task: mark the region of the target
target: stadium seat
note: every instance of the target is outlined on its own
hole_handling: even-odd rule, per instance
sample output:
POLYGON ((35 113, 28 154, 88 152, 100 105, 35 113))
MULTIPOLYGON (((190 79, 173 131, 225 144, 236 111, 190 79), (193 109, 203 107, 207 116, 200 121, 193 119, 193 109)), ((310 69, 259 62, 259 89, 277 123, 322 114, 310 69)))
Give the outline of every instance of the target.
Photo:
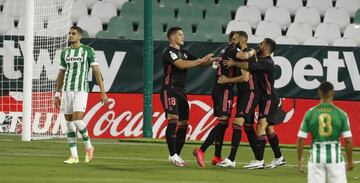
POLYGON ((289 27, 287 31, 286 36, 295 38, 298 42, 302 44, 307 39, 311 37, 312 37, 312 30, 310 26, 310 25, 307 24, 294 22, 289 27))
POLYGON ((235 20, 244 21, 250 22, 249 23, 254 30, 257 26, 257 25, 261 20, 261 15, 259 11, 256 7, 245 6, 240 6, 237 10, 236 9, 235 20))
POLYGON ((206 19, 211 19, 215 22, 222 24, 224 26, 228 25, 227 24, 231 19, 231 12, 229 11, 225 11, 219 6, 210 6, 206 9, 205 18, 206 19))
POLYGON ((269 8, 274 6, 273 1, 274 0, 247 0, 247 4, 245 5, 250 6, 252 6, 258 8, 258 10, 259 10, 261 14, 265 14, 266 10, 269 8))
POLYGON ((295 17, 294 22, 303 23, 307 24, 311 26, 312 30, 315 30, 318 24, 320 24, 320 16, 319 12, 316 8, 302 7, 296 13, 295 17))
POLYGON ((186 42, 193 41, 198 41, 205 42, 206 40, 206 39, 204 35, 200 33, 185 33, 185 40, 186 42))
POLYGON ((326 40, 322 38, 314 37, 310 37, 312 38, 308 38, 304 43, 304 45, 320 46, 328 46, 328 44, 326 40))
POLYGON ((165 24, 169 22, 175 21, 175 15, 174 10, 170 8, 160 7, 161 8, 157 8, 156 11, 153 11, 153 19, 154 21, 152 22, 158 21, 156 22, 160 22, 164 24, 165 24))
POLYGON ((108 1, 97 1, 93 6, 92 8, 91 15, 96 16, 100 19, 103 24, 106 23, 108 23, 111 17, 117 16, 117 10, 114 4, 108 1))
POLYGON ((249 35, 253 34, 252 33, 251 27, 249 23, 245 21, 241 21, 233 20, 229 22, 226 29, 225 34, 229 34, 232 31, 244 31, 249 35))
POLYGON ((120 11, 120 16, 127 19, 131 20, 133 22, 137 22, 137 23, 143 20, 144 18, 144 13, 143 8, 139 8, 135 3, 128 2, 124 4, 121 10, 120 11))
POLYGON ((336 40, 335 40, 333 44, 333 46, 346 47, 357 47, 358 44, 357 43, 355 40, 348 38, 340 38, 336 40))
POLYGON ((255 32, 255 35, 259 36, 268 37, 275 40, 277 37, 281 36, 281 29, 279 24, 275 22, 261 21, 258 25, 255 32))
POLYGON ((6 35, 12 35, 14 36, 25 35, 25 29, 23 28, 12 28, 8 30, 7 30, 5 34, 6 35))
POLYGON ((355 40, 358 44, 359 46, 360 44, 360 25, 356 24, 349 24, 346 28, 344 32, 344 36, 343 37, 345 38, 349 38, 355 40))
POLYGON ((98 18, 94 16, 88 15, 86 16, 82 16, 79 20, 77 24, 80 27, 88 32, 90 38, 94 38, 97 32, 101 31, 102 29, 102 24, 99 18, 98 18))
POLYGON ((354 18, 354 22, 352 23, 355 23, 360 24, 360 9, 358 9, 355 14, 354 18))
POLYGON ((130 19, 119 17, 114 17, 110 19, 107 30, 112 33, 116 33, 115 34, 117 38, 125 38, 129 37, 130 34, 134 31, 133 28, 133 24, 130 19))
POLYGON ((316 30, 314 35, 315 37, 324 38, 330 45, 337 39, 341 37, 340 29, 339 29, 337 25, 333 24, 326 23, 323 23, 319 24, 316 30))
POLYGON ((87 7, 87 8, 91 9, 89 8, 93 7, 93 5, 99 0, 77 0, 79 1, 83 1, 87 7))
POLYGON ((350 16, 353 17, 355 16, 356 11, 360 9, 360 1, 358 0, 337 0, 335 6, 340 8, 344 8, 348 11, 350 16))
POLYGON ((187 0, 161 0, 160 5, 160 7, 162 7, 174 9, 178 10, 180 8, 189 6, 186 1, 187 0))
POLYGON ((89 38, 89 34, 85 29, 84 31, 83 29, 82 38, 89 38))
POLYGON ((337 25, 340 28, 341 32, 344 32, 345 29, 348 24, 350 24, 350 17, 347 11, 343 8, 331 8, 326 11, 324 19, 324 23, 333 23, 337 25))
POLYGON ((70 21, 69 23, 68 16, 64 14, 60 14, 62 15, 51 16, 49 20, 46 28, 53 31, 57 32, 57 35, 60 35, 64 33, 65 32, 60 32, 61 30, 59 29, 59 25, 66 26, 67 23, 69 28, 72 24, 70 21))
POLYGON ((264 40, 265 37, 264 36, 256 35, 249 35, 248 38, 248 43, 258 44, 259 43, 264 40))
POLYGON ((291 15, 295 15, 296 11, 303 6, 302 0, 277 0, 276 8, 277 7, 284 8, 288 10, 289 11, 291 15))
POLYGON ((275 7, 271 7, 266 11, 265 16, 265 21, 270 21, 279 23, 280 27, 281 25, 282 30, 286 30, 289 25, 290 25, 291 21, 290 14, 288 10, 284 8, 275 7))
POLYGON ((96 37, 95 35, 96 38, 105 39, 118 39, 117 34, 113 32, 109 31, 98 31, 100 32, 96 33, 96 37))
MULTIPOLYGON (((38 23, 34 23, 34 31, 39 30, 45 28, 45 22, 43 18, 44 17, 38 17, 34 18, 37 19, 34 21, 38 23)), ((26 22, 25 16, 22 16, 19 20, 17 26, 19 28, 24 28, 25 30, 25 20, 26 22)))
MULTIPOLYGON (((189 22, 194 25, 195 25, 200 21, 203 19, 203 13, 201 8, 197 6, 189 6, 185 7, 180 7, 179 10, 177 18, 182 20, 183 21, 189 22)), ((212 23, 214 23, 213 21, 212 23)))
POLYGON ((332 4, 332 0, 307 0, 307 2, 306 7, 310 7, 315 8, 319 11, 320 15, 323 16, 325 14, 326 10, 332 7, 333 7, 332 4))
POLYGON ((191 6, 195 6, 199 7, 204 10, 205 10, 210 7, 213 6, 215 6, 215 1, 213 0, 189 0, 189 5, 191 6))
POLYGON ((291 45, 297 45, 299 44, 297 40, 295 38, 286 36, 281 36, 275 39, 276 44, 280 44, 291 45))
POLYGON ((218 7, 219 5, 222 9, 226 10, 226 9, 231 11, 229 12, 234 12, 239 8, 237 7, 244 6, 245 4, 245 0, 219 0, 218 3, 218 7))
POLYGON ((6 1, 3 8, 3 12, 8 15, 12 16, 14 19, 15 20, 19 20, 22 15, 24 12, 25 0, 10 0, 6 1))
POLYGON ((129 1, 128 0, 108 0, 108 1, 113 3, 116 7, 119 11, 124 3, 125 5, 125 3, 129 1))
POLYGON ((2 13, 1 15, 0 13, 0 35, 4 35, 8 30, 14 28, 14 20, 12 16, 2 13))
POLYGON ((222 27, 220 24, 216 24, 211 20, 204 20, 199 22, 197 28, 196 33, 204 35, 206 41, 215 42, 219 42, 219 40, 224 40, 221 38, 225 36, 224 35, 222 32, 222 27))
POLYGON ((79 22, 77 21, 81 18, 79 17, 86 16, 88 13, 86 4, 82 1, 75 1, 72 6, 71 19, 73 23, 79 22))

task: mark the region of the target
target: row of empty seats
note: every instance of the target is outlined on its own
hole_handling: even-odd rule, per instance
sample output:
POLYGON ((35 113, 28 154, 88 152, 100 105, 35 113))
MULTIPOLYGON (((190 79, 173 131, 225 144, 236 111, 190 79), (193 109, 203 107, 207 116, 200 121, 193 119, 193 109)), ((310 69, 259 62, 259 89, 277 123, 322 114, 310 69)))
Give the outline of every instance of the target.
MULTIPOLYGON (((349 44, 349 46, 360 45, 357 25, 352 23, 360 22, 360 11, 353 13, 360 8, 360 0, 306 0, 233 0, 153 0, 153 34, 155 40, 166 40, 166 31, 169 27, 177 25, 184 29, 186 40, 199 41, 226 41, 227 34, 233 30, 245 30, 250 36, 250 42, 254 42, 265 37, 270 37, 284 44, 306 44, 314 42, 323 45, 349 44)), ((144 0, 74 0, 71 17, 73 22, 83 28, 90 37, 120 39, 143 39, 144 27, 143 23, 144 15, 144 0)), ((25 0, 0 0, 0 6, 4 6, 0 15, 0 23, 7 26, 0 27, 0 34, 6 34, 13 33, 15 29, 21 28, 24 21, 20 13, 14 13, 14 8, 22 9, 14 5, 23 3, 25 0)), ((58 9, 56 14, 39 21, 39 29, 49 29, 59 25, 51 24, 55 19, 65 19, 61 13, 62 9, 60 5, 61 0, 49 1, 49 7, 54 7, 58 9)))

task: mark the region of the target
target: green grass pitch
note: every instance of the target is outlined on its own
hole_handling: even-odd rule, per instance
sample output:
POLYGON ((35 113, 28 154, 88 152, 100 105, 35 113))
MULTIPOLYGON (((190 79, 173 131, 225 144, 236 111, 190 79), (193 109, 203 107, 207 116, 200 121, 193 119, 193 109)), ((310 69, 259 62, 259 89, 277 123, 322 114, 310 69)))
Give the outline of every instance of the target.
MULTIPOLYGON (((175 183, 179 182, 188 183, 213 183, 217 182, 222 183, 230 182, 263 183, 269 182, 270 183, 301 183, 306 182, 306 175, 298 173, 295 166, 296 162, 296 149, 293 147, 282 147, 283 154, 287 162, 287 165, 274 169, 252 170, 246 170, 241 167, 252 159, 252 155, 251 150, 247 144, 240 145, 237 155, 237 164, 236 168, 230 169, 226 169, 215 167, 210 164, 210 160, 213 154, 213 147, 210 147, 206 153, 206 168, 199 168, 192 154, 193 147, 198 147, 200 143, 192 142, 185 144, 182 155, 183 159, 187 160, 192 165, 183 168, 175 167, 167 161, 168 155, 165 140, 145 140, 141 139, 135 140, 141 142, 112 140, 102 139, 92 139, 95 150, 95 159, 88 164, 83 163, 84 155, 84 147, 80 138, 77 145, 81 161, 78 165, 66 165, 62 163, 69 155, 68 145, 66 139, 44 140, 28 142, 21 142, 20 137, 8 136, 0 136, 0 183, 7 183, 31 182, 42 183, 47 183, 51 182, 60 183, 79 183, 83 182, 90 183, 126 182, 133 183, 163 183, 168 182, 175 183)), ((347 174, 348 182, 353 183, 360 182, 360 171, 359 164, 355 164, 355 169, 347 174)), ((265 162, 271 161, 273 155, 270 147, 266 147, 265 162)), ((354 153, 354 161, 360 161, 360 152, 358 148, 354 153)), ((223 151, 223 156, 227 156, 230 149, 229 145, 225 145, 223 151)), ((308 153, 307 149, 305 155, 307 161, 308 153)))

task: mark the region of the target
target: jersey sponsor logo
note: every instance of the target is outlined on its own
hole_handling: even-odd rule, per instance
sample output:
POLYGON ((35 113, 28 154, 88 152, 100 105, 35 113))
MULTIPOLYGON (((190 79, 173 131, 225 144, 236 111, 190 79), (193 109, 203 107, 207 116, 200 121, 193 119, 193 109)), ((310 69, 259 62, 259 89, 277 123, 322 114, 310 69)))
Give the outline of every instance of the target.
POLYGON ((170 53, 170 57, 174 60, 178 59, 178 58, 177 54, 171 51, 168 53, 170 53))
POLYGON ((82 62, 83 61, 83 57, 66 57, 65 60, 65 62, 70 63, 78 62, 82 62))

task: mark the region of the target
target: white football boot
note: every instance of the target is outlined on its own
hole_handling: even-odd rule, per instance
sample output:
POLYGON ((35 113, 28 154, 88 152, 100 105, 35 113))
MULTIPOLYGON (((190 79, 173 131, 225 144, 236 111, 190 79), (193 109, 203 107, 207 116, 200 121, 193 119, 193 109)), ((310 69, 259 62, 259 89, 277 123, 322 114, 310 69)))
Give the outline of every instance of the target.
POLYGON ((229 160, 231 159, 226 158, 221 162, 217 163, 216 166, 227 168, 230 167, 230 168, 234 168, 236 166, 236 162, 234 161, 229 160))

